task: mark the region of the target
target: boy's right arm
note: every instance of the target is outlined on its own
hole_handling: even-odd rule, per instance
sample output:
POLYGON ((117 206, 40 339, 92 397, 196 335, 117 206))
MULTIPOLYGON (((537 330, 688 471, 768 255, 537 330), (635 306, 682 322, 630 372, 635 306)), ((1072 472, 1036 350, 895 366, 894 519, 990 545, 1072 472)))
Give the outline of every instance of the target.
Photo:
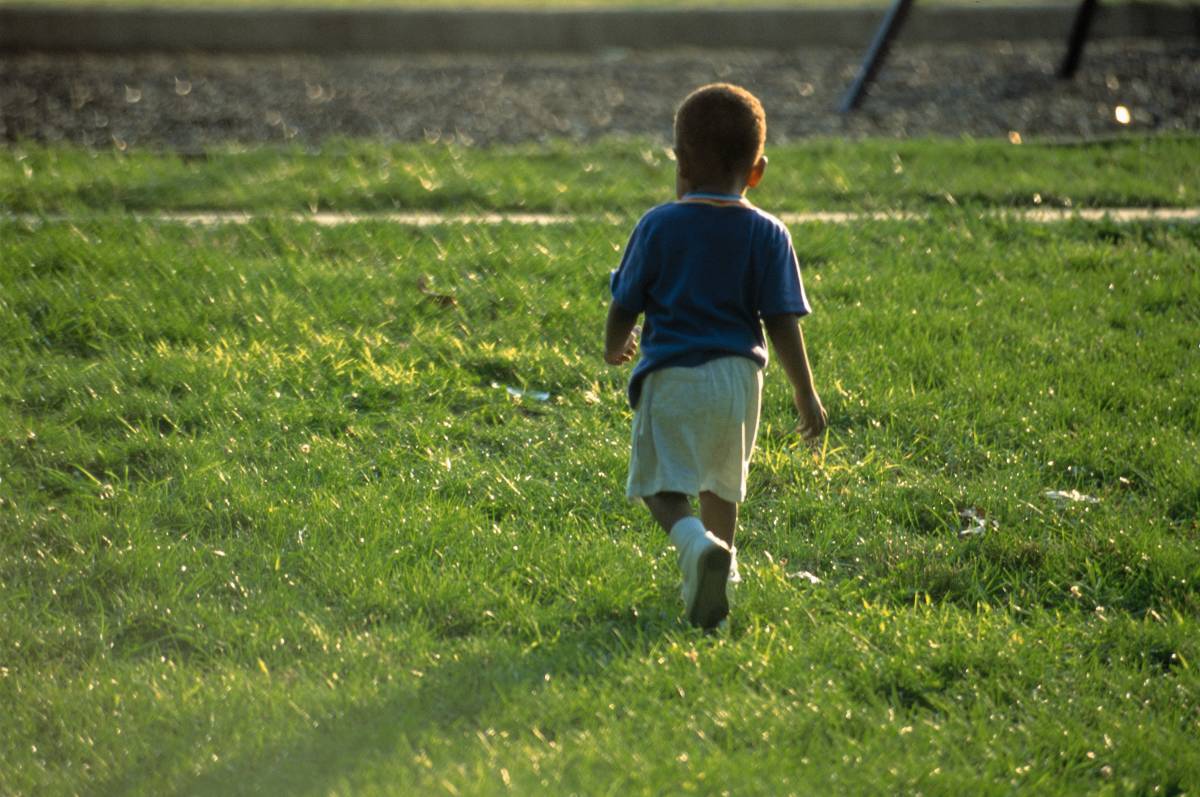
POLYGON ((637 353, 638 343, 635 328, 638 316, 623 309, 613 301, 610 306, 606 322, 604 359, 609 365, 620 365, 632 360, 637 353))
POLYGON ((815 389, 803 337, 798 318, 790 313, 763 317, 763 324, 777 356, 793 387, 794 402, 800 417, 800 431, 804 438, 810 440, 820 437, 827 425, 827 414, 815 389))

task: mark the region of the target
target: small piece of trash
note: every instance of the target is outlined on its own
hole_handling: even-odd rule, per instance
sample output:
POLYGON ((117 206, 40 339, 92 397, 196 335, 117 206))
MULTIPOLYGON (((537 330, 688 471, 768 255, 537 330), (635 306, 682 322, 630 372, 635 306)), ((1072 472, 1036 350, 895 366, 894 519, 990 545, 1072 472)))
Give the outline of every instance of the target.
POLYGON ((430 301, 444 308, 451 308, 456 307, 458 303, 456 298, 452 295, 435 292, 431 288, 432 278, 422 276, 417 278, 417 287, 419 292, 430 301))
POLYGON ((543 391, 527 391, 509 386, 505 386, 506 391, 509 395, 518 398, 529 396, 528 397, 538 401, 548 401, 550 397, 550 393, 543 391))
POLYGON ((822 580, 814 574, 806 570, 787 574, 788 579, 800 579, 805 580, 814 585, 821 584, 822 580))
POLYGON ((1062 505, 1070 503, 1079 503, 1098 504, 1101 499, 1088 495, 1084 494, 1074 489, 1065 491, 1061 490, 1054 490, 1046 491, 1045 496, 1062 505))
POLYGON ((998 528, 998 523, 994 520, 987 518, 982 511, 975 507, 967 507, 959 511, 959 518, 967 525, 958 531, 958 538, 963 539, 984 535, 989 529, 993 530, 998 528))
MULTIPOLYGON (((550 400, 550 393, 544 391, 526 390, 506 385, 504 385, 507 394, 515 398, 522 398, 527 397, 534 400, 543 402, 550 400)), ((500 388, 501 384, 493 382, 492 388, 500 388)))

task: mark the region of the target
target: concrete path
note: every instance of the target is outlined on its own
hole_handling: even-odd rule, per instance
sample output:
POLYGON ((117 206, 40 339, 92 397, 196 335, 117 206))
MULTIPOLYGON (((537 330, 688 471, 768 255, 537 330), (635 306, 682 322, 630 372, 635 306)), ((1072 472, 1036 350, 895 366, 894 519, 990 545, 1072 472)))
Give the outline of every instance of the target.
MULTIPOLYGON (((161 224, 180 224, 204 227, 247 224, 260 219, 276 219, 294 223, 309 223, 321 226, 340 226, 364 223, 388 223, 402 226, 425 227, 444 225, 513 225, 546 226, 593 222, 628 223, 630 218, 609 214, 567 214, 496 212, 456 214, 425 211, 401 212, 321 212, 313 213, 222 211, 166 211, 157 213, 33 214, 0 214, 0 222, 36 225, 43 223, 82 223, 120 218, 131 218, 141 222, 161 224)), ((1200 208, 1053 208, 1017 209, 1004 208, 967 213, 974 218, 1003 218, 1032 223, 1058 223, 1073 220, 1096 222, 1107 220, 1119 223, 1146 221, 1170 223, 1200 223, 1200 208)), ((848 212, 835 211, 785 212, 776 215, 787 224, 844 224, 877 221, 920 221, 931 217, 929 213, 908 211, 848 212)))

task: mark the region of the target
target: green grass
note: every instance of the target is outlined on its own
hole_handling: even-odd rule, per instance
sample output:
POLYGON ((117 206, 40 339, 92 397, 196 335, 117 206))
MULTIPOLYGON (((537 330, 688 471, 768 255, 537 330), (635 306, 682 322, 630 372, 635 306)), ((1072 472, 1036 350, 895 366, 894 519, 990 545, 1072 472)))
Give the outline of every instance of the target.
MULTIPOLYGON (((1196 793, 1200 788, 1200 275, 1200 226, 1155 224, 1038 226, 947 208, 926 221, 793 228, 815 314, 804 325, 832 425, 826 445, 814 453, 796 441, 785 378, 769 367, 762 427, 739 541, 744 577, 728 632, 709 638, 680 623, 674 559, 643 511, 622 499, 629 416, 622 394, 624 375, 598 358, 608 275, 629 230, 628 220, 549 228, 445 226, 418 230, 374 222, 332 229, 268 219, 241 227, 195 228, 114 218, 0 225, 0 793, 192 794, 809 793, 1196 793), (959 539, 959 510, 975 506, 998 524, 982 537, 959 539), (1059 506, 1043 494, 1073 488, 1099 500, 1059 506), (550 391, 549 402, 509 397, 504 385, 550 391)), ((1011 172, 1062 162, 1045 180, 1067 191, 1077 149, 1023 148, 1011 172)), ((568 207, 633 206, 658 188, 618 181, 568 207)), ((848 163, 932 150, 889 142, 832 148, 848 163)), ((171 159, 100 157, 96 168, 154 167, 171 159)), ((1010 186, 978 179, 981 194, 1004 205, 1010 186)), ((30 155, 62 164, 88 161, 62 149, 30 155)), ((600 174, 626 168, 615 143, 600 174)), ((903 205, 910 193, 878 194, 880 206, 903 205)), ((409 157, 451 158, 433 146, 409 157)), ((1114 169, 1115 186, 1138 180, 1114 169)))
MULTIPOLYGON (((508 210, 636 213, 670 196, 674 166, 669 149, 648 139, 583 145, 565 142, 497 148, 334 141, 315 152, 293 147, 217 150, 198 160, 170 153, 102 151, 24 143, 0 152, 0 209, 31 212, 136 211, 251 208, 262 211, 429 209, 441 211, 508 210)), ((754 200, 775 211, 825 209, 873 210, 942 208, 950 201, 969 207, 1056 205, 1091 206, 1188 206, 1200 203, 1200 136, 1127 137, 1092 143, 1033 143, 1017 146, 994 140, 817 141, 768 147, 770 169, 754 200)))

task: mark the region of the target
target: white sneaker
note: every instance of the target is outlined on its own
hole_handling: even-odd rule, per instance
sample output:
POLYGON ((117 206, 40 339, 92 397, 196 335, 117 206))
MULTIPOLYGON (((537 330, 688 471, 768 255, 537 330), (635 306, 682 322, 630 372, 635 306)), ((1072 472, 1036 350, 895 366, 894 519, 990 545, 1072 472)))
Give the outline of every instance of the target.
POLYGON ((706 532, 704 537, 697 536, 679 555, 679 562, 683 575, 683 597, 687 616, 690 622, 705 629, 713 629, 728 615, 729 608, 726 591, 731 559, 730 550, 725 543, 710 532, 706 532))

